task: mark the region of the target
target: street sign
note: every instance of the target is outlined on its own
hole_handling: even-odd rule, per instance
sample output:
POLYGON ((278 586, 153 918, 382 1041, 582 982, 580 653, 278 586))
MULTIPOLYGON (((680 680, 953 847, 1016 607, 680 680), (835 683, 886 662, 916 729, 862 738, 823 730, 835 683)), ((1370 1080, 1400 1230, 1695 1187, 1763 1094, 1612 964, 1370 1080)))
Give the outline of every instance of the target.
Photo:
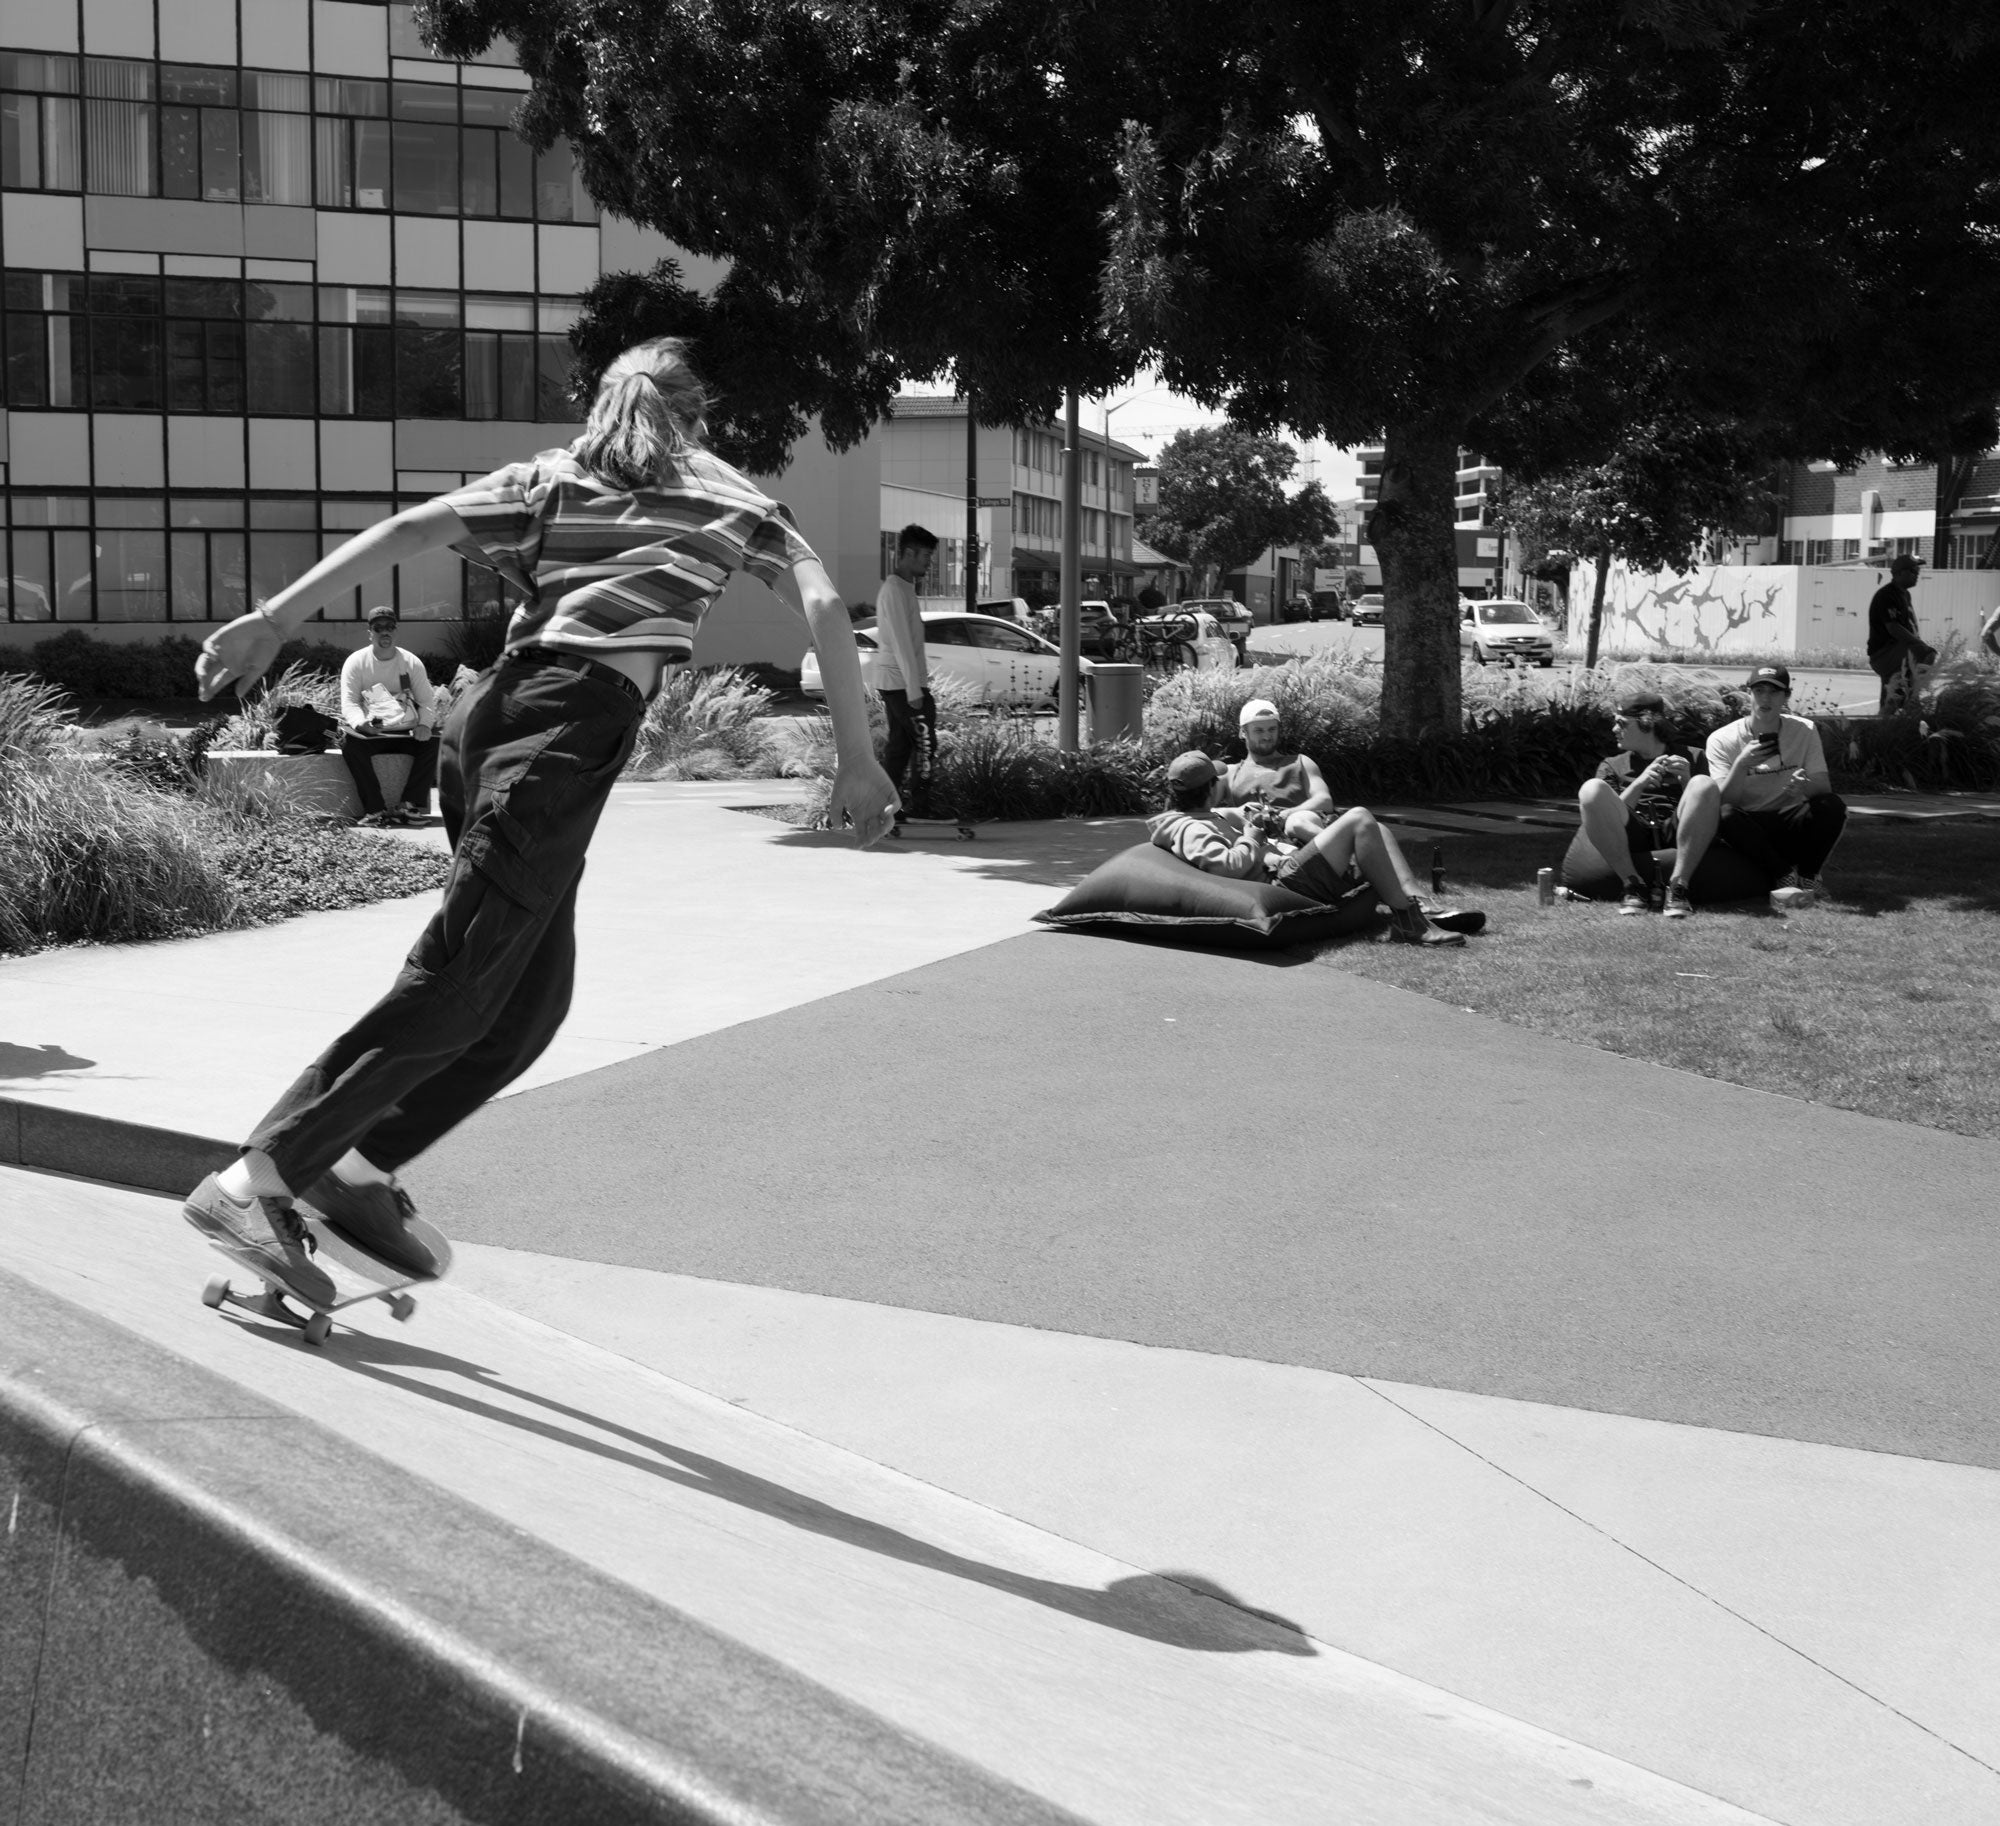
POLYGON ((1012 495, 1000 497, 981 497, 977 499, 977 506, 981 508, 995 508, 1011 506, 1012 502, 1012 495))

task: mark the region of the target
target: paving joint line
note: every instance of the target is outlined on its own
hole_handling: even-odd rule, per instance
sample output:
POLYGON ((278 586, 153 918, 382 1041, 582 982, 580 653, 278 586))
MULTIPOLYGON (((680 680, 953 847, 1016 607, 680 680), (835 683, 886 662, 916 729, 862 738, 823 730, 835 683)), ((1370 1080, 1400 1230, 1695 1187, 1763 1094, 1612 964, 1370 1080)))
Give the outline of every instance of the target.
POLYGON ((1455 1436, 1440 1425, 1399 1402, 1370 1378, 1356 1377, 1355 1381, 1387 1404, 1535 1497, 1705 1602, 1842 1685, 1995 1776, 2000 1778, 2000 1768, 1868 1689, 1668 1567, 1604 1527, 1534 1485, 1525 1478, 1455 1436))

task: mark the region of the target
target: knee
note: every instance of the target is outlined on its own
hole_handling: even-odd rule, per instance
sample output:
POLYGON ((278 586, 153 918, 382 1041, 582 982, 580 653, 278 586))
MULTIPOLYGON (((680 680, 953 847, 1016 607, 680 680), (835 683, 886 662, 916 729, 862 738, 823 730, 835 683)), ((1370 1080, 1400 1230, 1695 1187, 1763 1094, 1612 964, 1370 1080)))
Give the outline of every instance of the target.
POLYGON ((1683 816, 1687 811, 1699 808, 1713 808, 1719 805, 1720 788, 1712 776, 1696 775, 1687 782, 1682 794, 1681 809, 1683 816))
POLYGON ((1812 813, 1820 821, 1840 825, 1844 824, 1848 816, 1848 810, 1843 799, 1836 794, 1830 792, 1819 796, 1809 802, 1812 813))
POLYGON ((1327 820, 1321 813, 1302 808, 1291 812, 1285 820, 1284 833, 1289 840, 1301 844, 1309 842, 1327 828, 1327 820))
POLYGON ((1329 829, 1346 833, 1356 838, 1379 829, 1379 824, 1374 814, 1365 807, 1356 806, 1344 813, 1329 829))
POLYGON ((1578 792, 1579 805, 1587 811, 1594 805, 1602 806, 1607 800, 1615 800, 1618 796, 1608 782, 1594 779, 1584 783, 1578 792))

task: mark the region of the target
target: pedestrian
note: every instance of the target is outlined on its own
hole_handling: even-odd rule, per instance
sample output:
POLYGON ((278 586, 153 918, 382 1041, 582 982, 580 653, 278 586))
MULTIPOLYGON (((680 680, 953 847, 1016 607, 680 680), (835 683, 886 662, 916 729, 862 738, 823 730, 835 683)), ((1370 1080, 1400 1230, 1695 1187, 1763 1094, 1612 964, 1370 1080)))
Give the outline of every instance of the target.
POLYGON ((1996 607, 1983 624, 1980 635, 1980 643, 1982 648, 2000 658, 2000 607, 1996 607))
POLYGON ((883 766, 902 801, 920 816, 928 809, 920 803, 936 741, 936 705, 929 687, 925 631, 915 586, 930 570, 939 540, 922 525, 910 524, 899 531, 891 569, 878 591, 876 685, 888 727, 883 766))
POLYGON ((398 611, 389 604, 369 610, 370 644, 349 655, 340 674, 341 753, 362 804, 361 824, 409 823, 412 818, 428 818, 437 758, 437 733, 433 723, 435 694, 420 656, 397 645, 398 611), (386 806, 374 764, 376 757, 400 754, 410 757, 410 770, 396 807, 386 806))
POLYGON ((1890 579, 1871 598, 1868 613, 1867 658, 1881 681, 1879 714, 1891 714, 1911 707, 1936 656, 1935 650, 1920 640, 1911 592, 1921 572, 1921 561, 1911 553, 1899 553, 1890 564, 1890 579))
MULTIPOLYGON (((310 1304, 332 1298, 332 1282, 309 1258, 297 1198, 350 1240, 417 1277, 438 1266, 407 1222, 414 1209, 395 1173, 526 1069, 558 1031, 571 999, 576 894, 590 837, 667 665, 688 663, 699 624, 736 569, 754 575, 805 616, 819 660, 839 758, 829 810, 865 847, 886 833, 895 795, 873 756, 859 666, 845 603, 785 509, 702 445, 709 402, 679 340, 661 337, 627 350, 601 376, 583 433, 568 447, 549 450, 388 518, 347 542, 269 600, 208 638, 197 666, 203 698, 264 673, 283 639, 315 612, 396 566, 451 547, 500 572, 522 592, 500 660, 461 693, 443 730, 438 793, 454 855, 442 902, 384 997, 313 1062, 253 1129, 233 1164, 202 1182, 183 1205, 188 1222, 310 1304)), ((671 969, 671 931, 661 932, 657 962, 671 969)))

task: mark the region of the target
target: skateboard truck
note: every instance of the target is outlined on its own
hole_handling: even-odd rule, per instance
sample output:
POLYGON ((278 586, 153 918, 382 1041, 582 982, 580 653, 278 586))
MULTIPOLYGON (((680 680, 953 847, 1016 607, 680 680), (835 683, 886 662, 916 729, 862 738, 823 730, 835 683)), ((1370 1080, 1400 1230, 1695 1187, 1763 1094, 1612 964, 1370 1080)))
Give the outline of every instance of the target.
POLYGON ((417 1302, 407 1289, 442 1277, 451 1268, 452 1248, 440 1231, 420 1218, 409 1219, 410 1225, 440 1264, 437 1275, 416 1277, 365 1250, 330 1228, 316 1213, 299 1208, 321 1261, 337 1263, 358 1288, 335 1286, 341 1296, 325 1304, 310 1302, 284 1289, 252 1261, 244 1261, 216 1241, 211 1246, 264 1283, 262 1293, 238 1293, 226 1274, 212 1277, 200 1295, 205 1306, 218 1311, 228 1306, 301 1330, 307 1344, 323 1346, 333 1330, 333 1314, 371 1300, 382 1300, 397 1321, 406 1321, 415 1313, 417 1302))
POLYGON ((231 1305, 262 1318, 287 1324, 301 1331, 307 1343, 321 1347, 332 1332, 332 1314, 370 1299, 383 1299, 395 1319, 406 1322, 416 1311, 416 1300, 406 1292, 390 1289, 378 1289, 301 1313, 288 1304, 285 1296, 274 1286, 267 1284, 260 1294, 247 1295, 236 1292, 227 1276, 214 1276, 201 1291, 203 1304, 215 1310, 231 1305))

